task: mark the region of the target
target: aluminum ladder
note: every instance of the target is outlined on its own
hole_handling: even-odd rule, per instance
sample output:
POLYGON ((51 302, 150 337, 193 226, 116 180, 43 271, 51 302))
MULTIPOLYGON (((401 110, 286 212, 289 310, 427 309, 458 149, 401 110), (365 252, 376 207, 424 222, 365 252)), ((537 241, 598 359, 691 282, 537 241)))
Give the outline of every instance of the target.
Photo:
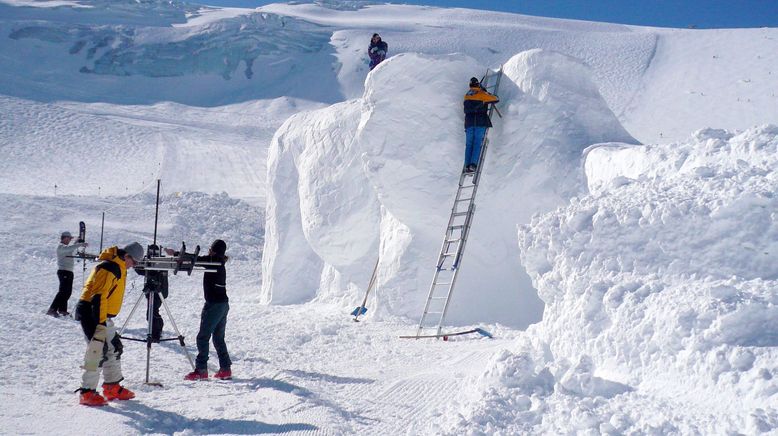
MULTIPOLYGON (((424 309, 416 334, 410 338, 433 337, 440 337, 445 336, 441 332, 449 306, 464 253, 468 236, 476 209, 475 200, 489 142, 487 129, 484 137, 476 171, 472 173, 461 173, 457 191, 453 204, 424 309), (435 335, 423 334, 424 330, 435 329, 435 335)), ((488 70, 481 82, 482 86, 490 93, 497 95, 502 75, 502 66, 498 71, 488 70)), ((494 105, 490 105, 488 112, 490 120, 495 109, 494 105)))

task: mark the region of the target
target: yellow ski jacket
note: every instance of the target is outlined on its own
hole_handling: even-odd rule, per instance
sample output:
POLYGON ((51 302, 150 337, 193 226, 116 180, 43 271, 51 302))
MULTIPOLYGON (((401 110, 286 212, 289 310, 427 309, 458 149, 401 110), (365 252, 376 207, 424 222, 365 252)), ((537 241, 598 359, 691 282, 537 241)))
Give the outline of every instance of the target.
POLYGON ((104 323, 107 318, 117 316, 122 306, 125 289, 127 271, 125 262, 119 255, 119 248, 115 246, 103 250, 98 259, 102 261, 91 272, 83 288, 80 300, 92 303, 94 312, 99 314, 99 322, 104 323))

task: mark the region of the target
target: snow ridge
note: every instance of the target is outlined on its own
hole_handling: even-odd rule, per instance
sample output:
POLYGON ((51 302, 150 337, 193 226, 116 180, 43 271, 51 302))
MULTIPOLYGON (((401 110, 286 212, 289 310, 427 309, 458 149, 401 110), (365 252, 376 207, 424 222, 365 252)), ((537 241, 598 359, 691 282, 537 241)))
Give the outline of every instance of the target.
POLYGON ((542 322, 530 328, 529 335, 493 359, 486 372, 471 384, 470 401, 449 412, 460 421, 448 431, 488 431, 496 425, 513 422, 502 430, 541 433, 576 431, 713 433, 722 431, 754 434, 778 428, 776 361, 778 354, 778 269, 771 258, 778 248, 778 202, 774 194, 778 188, 778 127, 769 125, 738 133, 709 129, 697 132, 686 142, 641 147, 612 144, 590 150, 585 164, 594 193, 577 198, 553 213, 537 216, 518 232, 523 261, 546 306, 542 322), (566 409, 575 411, 570 423, 549 422, 541 417, 566 409))

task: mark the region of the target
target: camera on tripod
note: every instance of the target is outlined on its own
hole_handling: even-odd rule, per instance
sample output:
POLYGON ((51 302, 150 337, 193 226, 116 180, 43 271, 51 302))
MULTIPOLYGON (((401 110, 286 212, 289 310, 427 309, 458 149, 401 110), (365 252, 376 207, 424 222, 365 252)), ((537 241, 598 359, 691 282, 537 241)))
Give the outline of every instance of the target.
MULTIPOLYGON (((144 286, 142 292, 147 295, 152 292, 160 293, 164 298, 168 298, 168 275, 167 271, 161 270, 151 270, 141 269, 138 273, 145 276, 144 286)), ((161 249, 158 245, 152 244, 147 246, 146 256, 144 260, 149 260, 160 257, 161 249)))

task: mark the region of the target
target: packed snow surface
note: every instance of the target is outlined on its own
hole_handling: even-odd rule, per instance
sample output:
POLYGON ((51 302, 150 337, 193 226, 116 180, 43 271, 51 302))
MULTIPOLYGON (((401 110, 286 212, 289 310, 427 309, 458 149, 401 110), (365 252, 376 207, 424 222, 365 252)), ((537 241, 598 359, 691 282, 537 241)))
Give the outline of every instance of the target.
MULTIPOLYGON (((0 216, 5 255, 0 260, 2 365, 0 434, 37 434, 773 434, 778 432, 777 190, 778 29, 697 30, 652 28, 540 18, 493 12, 330 0, 269 5, 256 9, 216 8, 168 0, 0 0, 0 216), (226 340, 234 361, 234 381, 183 382, 190 366, 176 341, 152 346, 151 379, 164 387, 145 386, 145 346, 125 340, 124 383, 138 398, 95 410, 77 405, 76 395, 85 345, 78 322, 44 315, 56 290, 56 235, 86 220, 90 252, 100 247, 100 213, 106 212, 104 244, 152 243, 155 180, 163 179, 158 241, 169 247, 208 245, 217 237, 228 243, 227 286, 231 304, 226 340), (485 327, 496 339, 457 336, 445 341, 407 341, 396 336, 414 331, 432 274, 462 162, 463 141, 461 101, 469 78, 503 65, 505 73, 482 182, 475 221, 447 329, 485 327), (365 49, 373 31, 389 42, 389 59, 369 74, 365 49), (377 259, 380 276, 362 323, 353 323, 348 314, 360 300, 377 259)), ((192 352, 202 304, 201 277, 180 274, 171 279, 170 309, 192 352)), ((118 325, 127 322, 127 336, 144 335, 143 308, 129 317, 144 282, 132 272, 118 325)), ((78 265, 74 295, 84 277, 78 265)), ((166 335, 175 335, 166 316, 166 335)))

